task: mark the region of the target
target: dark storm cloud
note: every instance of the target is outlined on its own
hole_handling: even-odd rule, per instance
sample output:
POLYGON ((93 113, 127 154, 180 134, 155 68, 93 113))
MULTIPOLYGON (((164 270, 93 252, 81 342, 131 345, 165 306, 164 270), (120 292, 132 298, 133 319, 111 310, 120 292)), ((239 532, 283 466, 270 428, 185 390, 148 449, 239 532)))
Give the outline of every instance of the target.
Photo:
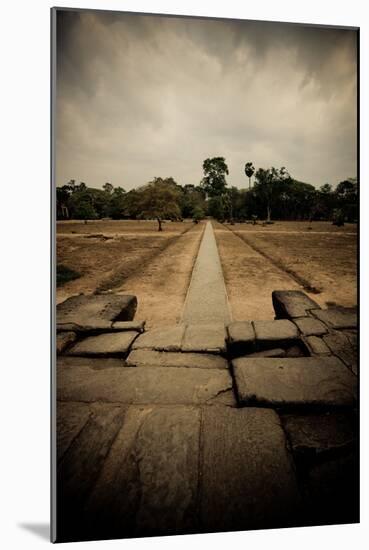
POLYGON ((256 166, 285 165, 296 179, 320 185, 328 181, 333 184, 356 173, 356 35, 354 31, 258 22, 210 20, 92 12, 58 12, 57 135, 57 185, 73 178, 93 186, 101 186, 106 180, 129 189, 147 182, 155 176, 172 176, 181 184, 200 182, 202 161, 209 156, 225 156, 230 169, 229 183, 239 186, 246 185, 242 166, 251 159, 256 166))

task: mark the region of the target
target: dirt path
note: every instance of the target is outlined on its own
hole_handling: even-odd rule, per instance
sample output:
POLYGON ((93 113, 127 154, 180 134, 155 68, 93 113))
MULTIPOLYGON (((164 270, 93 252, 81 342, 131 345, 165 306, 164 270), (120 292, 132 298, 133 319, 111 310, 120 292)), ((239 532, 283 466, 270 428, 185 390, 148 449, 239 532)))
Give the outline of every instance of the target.
MULTIPOLYGON (((271 296, 273 290, 286 290, 291 289, 306 290, 291 277, 249 246, 239 237, 221 224, 213 221, 213 225, 218 246, 229 300, 234 320, 256 319, 271 319, 275 317, 271 296)), ((309 294, 313 298, 317 301, 315 294, 309 294)))
POLYGON ((138 299, 138 307, 135 319, 147 321, 147 327, 162 326, 170 326, 180 321, 184 303, 194 264, 198 251, 205 224, 196 225, 169 245, 166 249, 157 255, 142 271, 138 271, 126 280, 122 286, 116 288, 116 293, 127 293, 136 295, 138 299))

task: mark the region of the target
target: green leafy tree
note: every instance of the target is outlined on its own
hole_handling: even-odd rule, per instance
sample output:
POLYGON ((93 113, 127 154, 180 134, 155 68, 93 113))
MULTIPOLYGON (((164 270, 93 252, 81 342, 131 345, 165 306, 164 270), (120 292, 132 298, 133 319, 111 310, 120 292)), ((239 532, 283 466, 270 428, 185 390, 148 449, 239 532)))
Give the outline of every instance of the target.
POLYGON ((225 176, 229 174, 228 168, 224 157, 207 158, 203 163, 204 176, 201 182, 201 186, 209 197, 214 197, 223 195, 227 186, 226 178, 225 176))
POLYGON ((192 213, 193 219, 193 220, 196 224, 204 218, 205 214, 203 209, 199 206, 195 206, 192 213))
POLYGON ((179 205, 180 192, 176 183, 172 178, 162 179, 164 178, 157 177, 150 183, 139 190, 137 198, 143 215, 145 217, 151 217, 156 219, 158 223, 158 231, 163 231, 162 224, 163 220, 167 218, 172 219, 176 219, 180 218, 181 213, 179 205))
POLYGON ((245 173, 249 180, 249 189, 251 189, 251 178, 255 171, 255 169, 252 162, 247 162, 244 169, 245 171, 245 173))
POLYGON ((267 221, 270 222, 272 210, 275 202, 285 183, 291 181, 291 178, 285 167, 278 169, 273 167, 269 169, 264 169, 260 168, 256 173, 256 183, 253 191, 258 195, 264 204, 267 216, 267 221))

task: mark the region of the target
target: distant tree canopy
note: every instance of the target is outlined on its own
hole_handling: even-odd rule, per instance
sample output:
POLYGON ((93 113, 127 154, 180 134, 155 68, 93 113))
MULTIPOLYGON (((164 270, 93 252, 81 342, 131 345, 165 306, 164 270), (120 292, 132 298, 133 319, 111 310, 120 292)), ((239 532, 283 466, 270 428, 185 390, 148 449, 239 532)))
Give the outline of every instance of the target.
POLYGON ((259 168, 256 172, 251 162, 245 164, 245 174, 247 165, 254 170, 255 181, 253 187, 246 189, 239 189, 234 186, 228 187, 226 177, 229 172, 224 156, 205 159, 203 164, 204 176, 199 185, 188 184, 181 187, 172 177, 157 177, 147 184, 127 192, 121 187, 115 187, 109 183, 105 183, 102 189, 89 188, 83 181, 78 185, 74 179, 56 189, 58 219, 97 219, 107 217, 115 219, 157 219, 159 231, 163 229, 162 221, 166 219, 177 220, 192 218, 196 223, 206 216, 211 216, 221 221, 272 220, 329 220, 339 224, 357 221, 358 214, 357 195, 357 181, 354 177, 342 180, 334 190, 327 182, 318 189, 312 185, 293 179, 286 168, 259 168))
POLYGON ((214 197, 222 195, 225 192, 227 184, 225 176, 229 174, 228 167, 225 161, 225 157, 215 157, 206 159, 203 163, 204 176, 201 182, 201 185, 205 192, 209 197, 214 197))

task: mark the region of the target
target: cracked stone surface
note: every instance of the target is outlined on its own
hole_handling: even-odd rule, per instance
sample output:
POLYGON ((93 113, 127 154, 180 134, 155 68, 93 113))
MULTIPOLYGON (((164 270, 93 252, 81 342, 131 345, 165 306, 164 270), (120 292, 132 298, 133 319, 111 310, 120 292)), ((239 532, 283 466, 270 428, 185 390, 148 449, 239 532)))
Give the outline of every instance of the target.
POLYGON ((113 321, 129 321, 133 319, 137 308, 137 300, 135 296, 128 295, 106 294, 88 295, 84 295, 74 296, 57 305, 57 320, 58 326, 66 325, 84 327, 89 327, 99 323, 103 326, 110 322, 110 326, 113 321))
POLYGON ((57 334, 56 343, 56 350, 58 354, 62 353, 65 349, 75 341, 77 337, 75 333, 76 332, 74 332, 68 331, 57 334))
POLYGON ((138 349, 132 351, 127 358, 126 362, 128 366, 167 367, 197 368, 210 369, 215 368, 224 369, 228 369, 228 364, 226 359, 218 355, 202 353, 195 353, 169 352, 165 352, 143 349, 138 349))
POLYGON ((316 336, 309 336, 304 339, 304 341, 307 345, 310 351, 313 355, 329 355, 331 354, 330 350, 323 339, 316 336))
POLYGON ((181 324, 171 328, 163 329, 154 329, 146 332, 138 337, 134 344, 132 349, 151 349, 159 351, 180 351, 185 329, 185 325, 181 324))
POLYGON ((256 358, 252 359, 240 358, 232 361, 239 403, 244 404, 256 404, 280 407, 287 406, 355 406, 357 391, 357 379, 338 358, 330 357, 305 357, 303 358, 288 358, 274 359, 256 358))
POLYGON ((316 309, 312 310, 313 315, 319 319, 324 323, 330 327, 337 329, 348 329, 357 327, 357 313, 356 308, 331 308, 326 310, 316 309))
POLYGON ((234 321, 227 326, 227 331, 228 335, 227 342, 227 346, 232 356, 244 355, 251 352, 255 349, 255 334, 252 322, 250 321, 234 321))
POLYGON ((128 352, 133 342, 139 333, 132 331, 128 331, 124 332, 107 333, 88 337, 75 344, 68 352, 69 355, 103 356, 106 355, 126 355, 128 352))
POLYGON ((294 319, 294 322, 297 326, 303 335, 308 336, 320 336, 327 333, 328 331, 327 327, 319 320, 312 317, 306 317, 299 319, 294 319))
POLYGON ((185 352, 196 352, 219 353, 225 353, 226 349, 225 339, 226 337, 226 332, 224 324, 217 324, 207 325, 203 324, 201 325, 188 325, 186 328, 181 348, 185 352))
POLYGON ((287 451, 284 433, 277 414, 273 410, 256 408, 234 409, 211 407, 204 411, 203 428, 203 451, 201 517, 206 530, 213 531, 259 528, 266 524, 270 525, 286 525, 293 524, 299 504, 299 496, 292 461, 287 451))
POLYGON ((87 366, 76 366, 72 368, 58 369, 58 398, 62 401, 79 401, 90 402, 97 401, 116 402, 128 404, 198 404, 210 402, 224 392, 226 396, 226 403, 233 406, 234 402, 233 392, 226 393, 232 389, 232 379, 228 371, 221 369, 209 369, 166 367, 115 368, 97 369, 87 366))
POLYGON ((313 452, 316 455, 342 450, 352 446, 354 439, 354 427, 355 421, 351 414, 340 413, 330 413, 323 414, 297 415, 283 415, 283 425, 289 439, 293 452, 301 454, 313 452))
POLYGON ((338 357, 357 375, 358 354, 357 343, 357 335, 353 334, 334 331, 325 336, 324 337, 324 341, 332 353, 338 357))
POLYGON ((307 317, 310 309, 318 309, 319 305, 306 295, 304 292, 295 290, 285 290, 281 291, 275 290, 272 294, 273 305, 277 318, 290 318, 307 317))
POLYGON ((256 344, 258 348, 272 347, 279 347, 275 344, 286 344, 292 341, 292 342, 298 339, 299 335, 297 328, 290 320, 284 319, 279 320, 263 321, 255 321, 253 322, 256 340, 256 344))

